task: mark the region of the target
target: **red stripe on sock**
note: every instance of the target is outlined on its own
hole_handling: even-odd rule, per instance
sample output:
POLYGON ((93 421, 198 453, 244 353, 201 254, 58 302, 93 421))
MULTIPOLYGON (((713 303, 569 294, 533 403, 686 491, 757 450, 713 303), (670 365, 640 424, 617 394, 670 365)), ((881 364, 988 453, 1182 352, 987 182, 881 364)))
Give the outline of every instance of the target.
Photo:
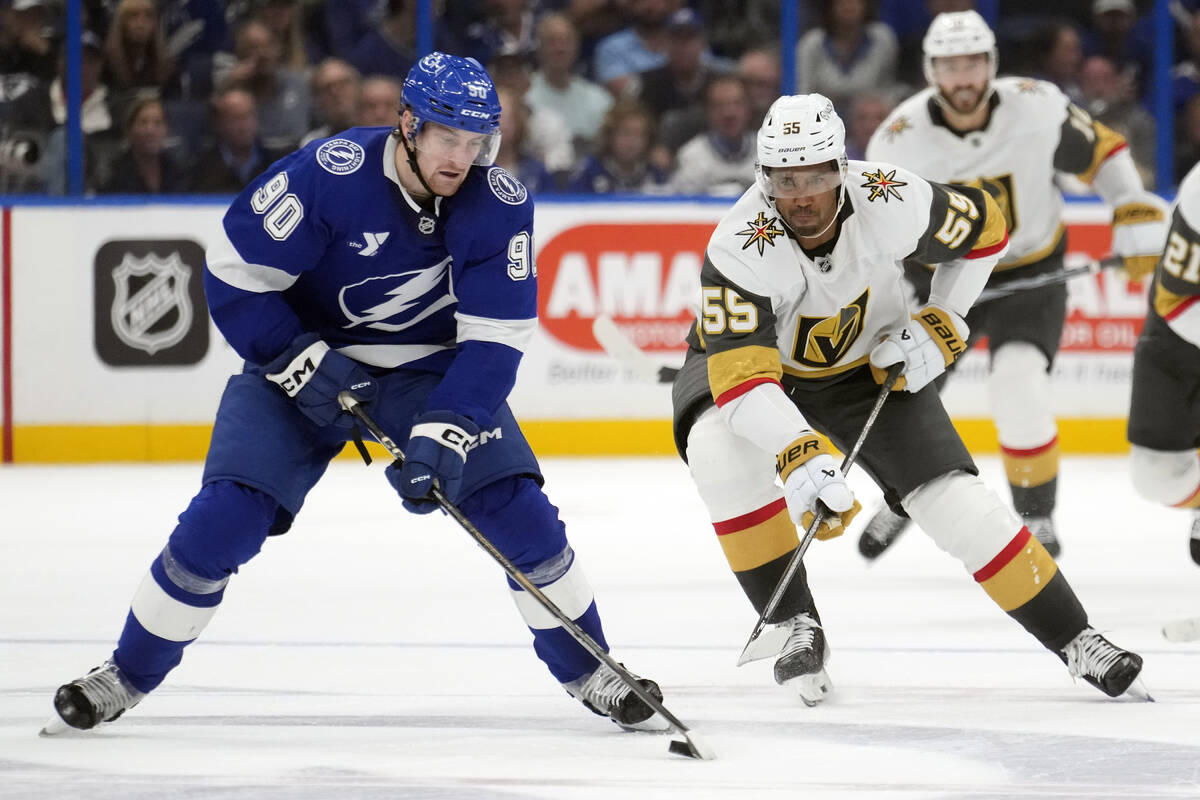
POLYGON ((1048 443, 1034 448, 1026 449, 1019 449, 1011 448, 1001 445, 1002 452, 1007 455, 1018 458, 1030 458, 1039 455, 1052 449, 1057 443, 1057 433, 1048 443))
POLYGON ((995 575, 1005 566, 1023 549, 1031 534, 1027 527, 1023 526, 1018 533, 1005 548, 986 565, 975 573, 973 577, 977 582, 982 583, 995 575))
POLYGON ((720 407, 742 395, 759 385, 769 383, 774 383, 781 386, 777 380, 770 378, 761 377, 746 381, 726 391, 716 398, 716 405, 720 407))
POLYGON ((781 498, 765 506, 742 515, 726 520, 712 523, 717 535, 723 535, 740 531, 746 529, 770 519, 786 508, 785 499, 781 498))

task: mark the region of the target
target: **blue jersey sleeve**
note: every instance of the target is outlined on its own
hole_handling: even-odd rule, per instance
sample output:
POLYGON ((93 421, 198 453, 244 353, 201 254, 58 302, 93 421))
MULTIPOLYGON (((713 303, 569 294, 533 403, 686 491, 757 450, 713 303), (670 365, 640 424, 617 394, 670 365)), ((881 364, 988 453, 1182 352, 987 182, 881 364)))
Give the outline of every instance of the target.
POLYGON ((523 350, 536 328, 537 300, 536 269, 533 254, 533 202, 524 186, 501 168, 491 167, 475 185, 472 194, 456 207, 447 236, 456 267, 454 291, 457 298, 457 352, 439 387, 428 397, 428 408, 454 410, 485 427, 512 390, 523 350))
POLYGON ((320 217, 321 178, 309 146, 281 159, 250 184, 234 200, 222 221, 223 238, 208 247, 205 286, 210 312, 219 329, 238 354, 253 363, 265 364, 284 351, 295 337, 306 331, 303 324, 281 293, 291 287, 302 273, 316 266, 329 244, 330 234, 320 217))

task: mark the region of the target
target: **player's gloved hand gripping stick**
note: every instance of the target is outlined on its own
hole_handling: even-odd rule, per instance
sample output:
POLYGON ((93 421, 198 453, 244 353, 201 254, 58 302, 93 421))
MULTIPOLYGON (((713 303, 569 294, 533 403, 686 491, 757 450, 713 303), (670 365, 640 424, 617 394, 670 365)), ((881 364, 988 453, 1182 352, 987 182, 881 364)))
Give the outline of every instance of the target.
MULTIPOLYGON (((829 511, 822 502, 818 502, 811 521, 757 622, 738 660, 738 666, 760 659, 777 657, 790 630, 787 626, 775 626, 772 630, 774 635, 763 637, 767 618, 774 613, 786 589, 791 583, 802 562, 804 555, 829 511)), ((891 365, 887 372, 874 405, 865 422, 857 440, 842 462, 841 473, 846 474, 855 461, 883 405, 904 368, 904 362, 891 365)))
MULTIPOLYGON (((616 673, 627 686, 643 701, 669 722, 684 740, 670 742, 670 752, 698 759, 714 759, 716 754, 699 736, 673 714, 656 698, 644 689, 632 675, 559 608, 506 557, 489 540, 447 497, 440 485, 432 485, 427 494, 441 509, 455 520, 506 572, 508 576, 550 613, 577 642, 616 673)), ((366 411, 354 395, 349 392, 343 392, 337 397, 342 407, 356 418, 401 466, 402 475, 405 463, 405 455, 392 439, 386 435, 366 411)))

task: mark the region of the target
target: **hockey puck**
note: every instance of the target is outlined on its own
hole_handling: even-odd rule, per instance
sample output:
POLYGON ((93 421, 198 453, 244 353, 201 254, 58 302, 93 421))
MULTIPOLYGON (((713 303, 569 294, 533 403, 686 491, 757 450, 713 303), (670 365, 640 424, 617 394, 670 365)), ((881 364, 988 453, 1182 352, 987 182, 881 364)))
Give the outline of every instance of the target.
POLYGON ((671 740, 669 743, 669 752, 687 757, 695 758, 699 756, 695 755, 689 746, 685 741, 671 740))

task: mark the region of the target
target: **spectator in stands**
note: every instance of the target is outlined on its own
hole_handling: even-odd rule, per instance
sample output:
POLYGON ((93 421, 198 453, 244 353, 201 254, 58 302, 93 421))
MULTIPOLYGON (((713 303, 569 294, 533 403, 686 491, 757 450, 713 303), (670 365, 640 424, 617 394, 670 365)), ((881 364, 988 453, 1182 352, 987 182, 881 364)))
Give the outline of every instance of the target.
POLYGON ((735 62, 750 49, 773 45, 778 46, 780 35, 780 0, 745 0, 735 3, 728 0, 695 0, 689 3, 707 23, 707 39, 715 56, 735 62))
POLYGON ((846 150, 847 159, 863 160, 870 137, 893 109, 894 103, 885 94, 874 92, 865 92, 860 94, 852 101, 847 119, 846 150))
POLYGON ((353 50, 365 36, 376 29, 380 21, 380 0, 339 0, 335 2, 323 2, 319 10, 319 24, 326 52, 335 57, 348 59, 353 50))
POLYGON ((1139 90, 1144 56, 1141 36, 1134 32, 1137 21, 1137 9, 1132 0, 1094 0, 1091 10, 1091 27, 1083 32, 1081 39, 1085 56, 1100 55, 1107 57, 1115 66, 1122 77, 1134 81, 1139 90))
POLYGON ((416 0, 387 0, 385 8, 386 12, 382 22, 360 40, 346 58, 363 75, 387 75, 402 81, 415 61, 416 11, 416 0))
POLYGON ((567 192, 581 194, 639 193, 662 194, 668 189, 668 177, 666 172, 650 162, 649 156, 654 137, 653 116, 635 100, 621 99, 607 113, 599 133, 596 153, 586 158, 567 187, 567 192))
POLYGON ((462 54, 476 58, 481 64, 488 64, 496 54, 513 54, 532 59, 535 48, 535 21, 533 11, 525 0, 485 0, 483 19, 477 19, 466 27, 462 54))
POLYGON ((525 104, 512 88, 500 86, 496 91, 503 112, 500 125, 501 140, 495 163, 517 177, 530 193, 535 195, 556 191, 555 181, 550 172, 531 150, 526 137, 528 110, 525 104))
POLYGON ((707 43, 703 22, 693 9, 685 7, 673 13, 668 19, 665 52, 668 60, 662 66, 639 73, 637 96, 643 106, 657 116, 658 143, 672 153, 705 128, 705 117, 702 98, 704 87, 717 72, 705 63, 707 43))
MULTIPOLYGON (((559 180, 575 168, 574 148, 570 131, 561 114, 546 107, 528 107, 525 133, 528 140, 529 152, 539 159, 559 180)), ((515 54, 502 54, 496 56, 486 67, 497 88, 508 88, 523 101, 531 86, 531 70, 528 58, 515 54)))
POLYGON ((1200 161, 1200 93, 1191 97, 1183 106, 1177 118, 1174 167, 1174 180, 1177 185, 1192 167, 1200 161))
POLYGON ((709 82, 705 93, 706 131, 691 139, 678 153, 677 164, 671 183, 673 191, 678 194, 706 194, 737 197, 755 182, 754 167, 756 155, 755 132, 750 126, 750 110, 747 92, 740 79, 732 75, 721 75, 709 82))
POLYGON ((361 100, 362 80, 357 70, 343 60, 331 57, 324 60, 314 69, 311 80, 311 86, 317 117, 321 124, 306 134, 301 141, 302 146, 315 139, 325 138, 358 124, 361 100))
POLYGON ((399 121, 399 111, 401 104, 402 85, 399 81, 391 77, 375 75, 365 79, 362 84, 360 114, 356 124, 364 126, 396 126, 399 121))
POLYGON ((280 45, 280 65, 296 72, 305 72, 311 63, 297 0, 254 0, 252 19, 262 23, 273 32, 280 45))
POLYGON ((163 91, 175 72, 174 62, 170 55, 160 23, 154 0, 119 0, 104 46, 105 62, 105 82, 117 93, 147 89, 163 91))
POLYGON ((1117 66, 1104 55, 1093 55, 1084 60, 1080 73, 1080 89, 1084 107, 1093 118, 1125 136, 1144 185, 1150 189, 1154 188, 1155 123, 1149 113, 1138 103, 1132 80, 1118 72, 1117 66))
POLYGON ((256 99, 260 124, 260 134, 266 146, 276 150, 294 147, 308 129, 310 97, 306 80, 302 74, 281 66, 279 62, 280 50, 275 34, 261 22, 251 21, 242 25, 235 37, 235 52, 236 62, 224 77, 221 86, 237 85, 250 91, 256 99))
MULTIPOLYGON (((81 128, 84 135, 84 187, 94 191, 106 165, 113 157, 119 145, 120 133, 115 127, 110 92, 102 80, 104 65, 103 46, 99 38, 90 31, 83 31, 81 38, 81 128)), ((66 129, 67 109, 63 78, 66 67, 66 53, 60 52, 58 59, 58 74, 49 87, 49 102, 55 128, 46 141, 46 152, 43 162, 45 183, 48 192, 55 195, 65 194, 67 189, 66 160, 66 129)))
MULTIPOLYGON (((899 53, 896 81, 910 87, 923 88, 926 82, 923 72, 923 60, 922 43, 926 32, 934 17, 941 13, 971 10, 979 10, 994 29, 997 25, 997 18, 977 8, 976 0, 889 0, 884 0, 880 5, 879 19, 891 29, 898 39, 899 53)), ((1002 52, 1000 59, 1001 63, 1010 63, 1002 52)))
POLYGON ((1048 24, 1039 40, 1037 51, 1041 56, 1038 69, 1035 73, 1035 77, 1054 83, 1061 90, 1074 102, 1082 104, 1083 100, 1079 84, 1079 74, 1083 59, 1081 39, 1074 25, 1068 22, 1053 22, 1048 24))
POLYGON ((189 192, 189 174, 176 155, 166 148, 168 130, 164 108, 159 98, 150 92, 137 94, 127 105, 123 128, 124 134, 124 148, 107 167, 107 177, 102 180, 99 192, 104 193, 137 194, 158 194, 189 192))
POLYGON ((192 190, 198 193, 236 194, 270 165, 287 154, 289 150, 272 150, 264 147, 259 140, 259 125, 256 104, 253 95, 244 89, 233 86, 217 91, 211 102, 212 127, 216 140, 198 158, 193 171, 195 182, 192 190))
POLYGON ((819 92, 834 101, 843 115, 854 95, 869 90, 886 91, 894 87, 898 58, 898 42, 890 28, 875 19, 876 7, 874 0, 821 0, 816 5, 817 27, 811 29, 802 36, 797 47, 797 85, 799 93, 819 92))
POLYGON ((214 57, 219 53, 229 53, 233 48, 223 0, 160 0, 159 15, 164 35, 175 58, 177 66, 177 81, 171 92, 182 99, 202 102, 208 98, 213 89, 214 57))
POLYGON ((537 27, 537 60, 540 68, 532 74, 524 102, 534 109, 548 109, 561 115, 571 134, 576 150, 584 149, 593 140, 613 102, 611 94, 598 85, 573 72, 579 52, 579 38, 575 26, 566 14, 552 13, 542 18, 537 27))
POLYGON ((678 0, 626 0, 625 11, 628 26, 598 42, 595 52, 593 73, 596 80, 618 97, 625 93, 637 73, 663 65, 665 60, 666 21, 679 5, 678 0))
POLYGON ((29 74, 47 82, 55 78, 56 48, 52 39, 52 16, 45 0, 12 0, 11 4, 0 8, 0 74, 29 74))
POLYGON ((762 47, 748 50, 738 59, 736 73, 742 80, 747 90, 751 109, 751 128, 758 129, 771 104, 781 95, 781 68, 778 48, 762 47))

